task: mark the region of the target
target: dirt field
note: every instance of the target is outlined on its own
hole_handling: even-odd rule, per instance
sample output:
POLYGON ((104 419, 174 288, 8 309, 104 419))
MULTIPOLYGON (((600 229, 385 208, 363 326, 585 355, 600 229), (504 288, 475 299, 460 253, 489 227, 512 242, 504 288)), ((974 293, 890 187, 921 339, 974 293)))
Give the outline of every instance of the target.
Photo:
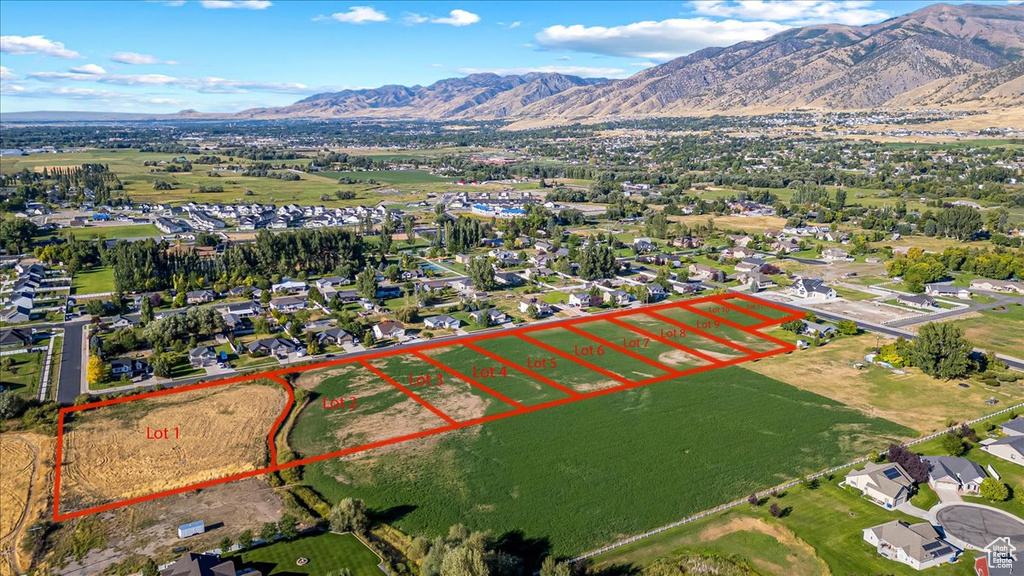
MULTIPOLYGON (((957 386, 957 381, 936 380, 910 367, 903 375, 878 366, 870 366, 859 370, 852 365, 863 360, 864 355, 876 345, 875 335, 865 334, 857 337, 841 337, 823 346, 767 358, 744 366, 750 370, 839 401, 872 416, 884 418, 925 433, 942 428, 947 418, 964 420, 980 416, 999 408, 985 405, 985 400, 992 396, 1000 400, 1000 406, 1009 404, 1024 397, 1024 387, 1017 385, 1004 385, 998 388, 987 388, 974 381, 967 390, 957 386)), ((878 343, 883 346, 893 340, 881 338, 878 343)))
POLYGON ((805 302, 805 304, 822 311, 837 314, 848 315, 860 320, 877 324, 881 324, 906 318, 919 316, 923 313, 904 308, 868 301, 837 300, 832 302, 820 303, 805 302))
POLYGON ((268 463, 267 436, 272 425, 286 407, 287 395, 277 383, 244 383, 228 386, 196 390, 136 401, 75 413, 66 425, 61 485, 61 511, 65 512, 188 485, 255 469, 268 463), (165 430, 169 438, 160 439, 152 437, 165 430))
POLYGON ((52 488, 54 439, 31 433, 7 433, 0 436, 0 575, 23 573, 28 569, 29 557, 21 549, 20 543, 27 529, 46 513, 52 488))

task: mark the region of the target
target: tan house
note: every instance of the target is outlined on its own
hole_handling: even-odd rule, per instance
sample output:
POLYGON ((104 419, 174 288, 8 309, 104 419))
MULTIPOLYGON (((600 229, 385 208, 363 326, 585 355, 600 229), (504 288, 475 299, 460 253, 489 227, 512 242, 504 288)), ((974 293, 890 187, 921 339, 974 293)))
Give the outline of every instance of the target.
POLYGON ((1008 436, 989 443, 982 446, 982 450, 1000 458, 1020 465, 1024 465, 1024 436, 1008 436))
POLYGON ((934 527, 927 522, 910 525, 905 522, 896 520, 863 530, 863 539, 870 544, 876 546, 877 553, 882 557, 902 563, 919 570, 951 562, 955 559, 959 550, 940 538, 934 527))
POLYGON ((875 503, 888 509, 892 509, 909 500, 914 482, 907 472, 897 463, 886 463, 882 464, 868 463, 863 470, 853 470, 847 474, 844 483, 848 486, 855 488, 875 503))

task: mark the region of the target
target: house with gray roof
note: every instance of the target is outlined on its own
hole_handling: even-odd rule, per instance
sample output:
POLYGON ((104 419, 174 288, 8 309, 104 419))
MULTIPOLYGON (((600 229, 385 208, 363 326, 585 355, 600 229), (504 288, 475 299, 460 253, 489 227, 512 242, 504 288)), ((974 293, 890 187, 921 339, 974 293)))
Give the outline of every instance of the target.
POLYGON ((1024 465, 1024 436, 1016 435, 998 439, 982 446, 982 450, 1000 458, 1020 465, 1024 465))
POLYGON ((457 329, 462 325, 460 320, 449 315, 437 315, 425 319, 424 322, 426 328, 433 329, 449 329, 453 330, 457 329))
POLYGON ((1024 436, 1024 418, 1016 418, 1008 421, 1000 426, 1002 433, 1008 436, 1024 436))
MULTIPOLYGON (((233 562, 229 560, 222 560, 219 556, 212 554, 206 554, 188 553, 159 572, 161 576, 235 576, 236 570, 233 562)), ((247 576, 261 576, 261 572, 254 570, 246 573, 247 576)))
POLYGON ((978 493, 981 483, 986 476, 980 465, 968 459, 949 456, 927 456, 923 458, 928 464, 930 469, 928 483, 933 489, 942 488, 952 489, 958 492, 967 493, 978 493))
POLYGON ((892 509, 909 500, 914 482, 907 472, 898 463, 885 463, 881 464, 870 462, 861 470, 853 470, 848 473, 843 483, 848 486, 856 489, 873 502, 888 509, 892 509))
POLYGON ((926 522, 911 525, 902 521, 895 520, 881 525, 863 529, 863 539, 870 544, 876 546, 877 553, 882 557, 902 563, 919 570, 951 562, 956 558, 959 550, 941 538, 932 525, 926 522))

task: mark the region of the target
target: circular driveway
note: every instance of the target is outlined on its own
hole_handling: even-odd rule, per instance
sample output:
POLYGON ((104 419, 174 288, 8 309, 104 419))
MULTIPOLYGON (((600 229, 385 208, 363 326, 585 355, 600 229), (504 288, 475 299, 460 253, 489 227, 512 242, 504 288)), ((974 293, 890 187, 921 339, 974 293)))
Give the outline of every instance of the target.
POLYGON ((991 507, 971 504, 954 504, 941 507, 935 514, 936 522, 943 527, 947 535, 951 536, 977 549, 982 549, 998 538, 1007 537, 1019 549, 1024 548, 1024 521, 1010 514, 991 507))

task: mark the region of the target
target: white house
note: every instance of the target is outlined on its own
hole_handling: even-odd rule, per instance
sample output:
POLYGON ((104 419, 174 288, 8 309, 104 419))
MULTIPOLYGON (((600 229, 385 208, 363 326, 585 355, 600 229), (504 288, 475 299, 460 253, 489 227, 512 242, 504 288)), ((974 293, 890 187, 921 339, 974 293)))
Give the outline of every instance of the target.
POLYGON ((439 315, 424 319, 425 327, 431 329, 449 329, 453 330, 458 329, 461 325, 461 321, 449 315, 439 315))
POLYGON ((905 502, 909 499, 914 482, 907 472, 899 464, 893 463, 878 464, 874 463, 867 463, 864 469, 850 471, 844 480, 845 484, 858 490, 878 505, 891 509, 905 502))
POLYGON ((940 538, 934 527, 928 521, 912 525, 902 521, 894 520, 887 523, 864 529, 863 539, 870 544, 876 546, 877 553, 882 557, 902 563, 919 570, 951 562, 955 559, 959 550, 940 538))
POLYGON ((531 305, 537 310, 538 317, 543 317, 551 314, 552 312, 551 305, 537 298, 528 298, 520 301, 519 306, 519 311, 525 314, 531 305))
POLYGON ((390 339, 397 339, 405 336, 405 330, 403 325, 395 321, 388 320, 380 323, 373 326, 372 331, 377 340, 390 339))
POLYGON ((824 284, 823 280, 810 278, 802 278, 795 281, 790 288, 790 292, 802 298, 825 299, 836 298, 836 291, 832 288, 824 284))
POLYGON ((982 446, 982 450, 1005 460, 1016 463, 1020 465, 1024 465, 1024 436, 1016 435, 998 439, 982 446))
POLYGON ((282 281, 272 285, 272 291, 275 293, 290 293, 299 292, 307 290, 307 286, 306 282, 284 278, 282 281))
POLYGON ((927 456, 923 458, 929 465, 929 484, 933 489, 940 488, 947 488, 962 493, 978 493, 982 482, 986 475, 982 468, 976 463, 968 459, 949 456, 927 456))

